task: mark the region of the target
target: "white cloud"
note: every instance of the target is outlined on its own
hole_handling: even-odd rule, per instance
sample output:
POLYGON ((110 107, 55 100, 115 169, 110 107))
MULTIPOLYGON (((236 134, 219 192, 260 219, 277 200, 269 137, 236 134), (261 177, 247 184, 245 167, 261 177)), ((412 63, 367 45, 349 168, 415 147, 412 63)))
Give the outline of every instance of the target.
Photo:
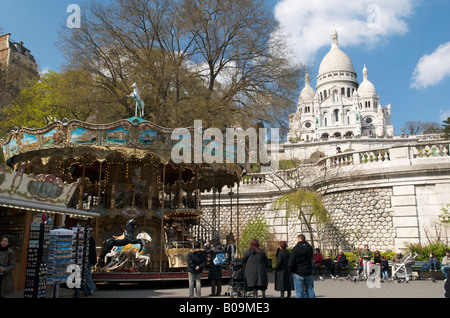
POLYGON ((450 110, 445 110, 447 111, 440 110, 440 117, 441 121, 443 121, 447 120, 450 116, 450 110))
POLYGON ((296 51, 297 56, 300 62, 307 63, 312 62, 318 49, 330 45, 330 36, 334 26, 338 31, 341 46, 352 45, 376 45, 382 39, 395 35, 405 34, 409 29, 405 19, 413 14, 414 4, 419 0, 331 0, 281 0, 275 8, 275 16, 283 28, 285 33, 290 34, 296 51))
POLYGON ((39 72, 40 75, 44 75, 50 72, 51 71, 50 67, 46 67, 42 68, 39 72))
POLYGON ((437 84, 443 80, 446 77, 450 76, 450 42, 440 45, 434 52, 429 55, 424 55, 419 61, 415 69, 412 80, 411 87, 417 89, 426 88, 437 84))

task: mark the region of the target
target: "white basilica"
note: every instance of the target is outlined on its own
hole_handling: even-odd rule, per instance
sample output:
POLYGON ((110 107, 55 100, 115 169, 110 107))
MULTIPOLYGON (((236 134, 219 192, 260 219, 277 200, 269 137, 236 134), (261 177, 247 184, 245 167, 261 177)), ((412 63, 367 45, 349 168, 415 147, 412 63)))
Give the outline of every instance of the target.
POLYGON ((367 67, 363 68, 363 81, 359 85, 353 64, 348 55, 339 48, 337 31, 333 29, 331 49, 321 62, 318 73, 316 91, 311 87, 309 73, 305 78, 305 86, 300 95, 297 112, 290 115, 290 130, 287 137, 288 142, 323 140, 332 137, 374 136, 385 137, 394 135, 394 130, 391 121, 390 105, 386 106, 380 105, 376 87, 369 81, 367 67))

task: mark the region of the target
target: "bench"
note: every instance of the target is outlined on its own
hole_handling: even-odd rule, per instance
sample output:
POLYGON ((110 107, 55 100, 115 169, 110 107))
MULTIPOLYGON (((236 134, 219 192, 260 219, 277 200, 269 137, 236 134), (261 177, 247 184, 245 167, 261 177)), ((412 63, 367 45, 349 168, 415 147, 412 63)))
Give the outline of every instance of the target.
POLYGON ((419 278, 422 279, 437 279, 442 280, 446 278, 441 270, 441 266, 438 262, 436 271, 432 270, 423 269, 422 267, 426 264, 428 264, 428 261, 415 261, 415 262, 411 267, 413 272, 416 272, 419 278))

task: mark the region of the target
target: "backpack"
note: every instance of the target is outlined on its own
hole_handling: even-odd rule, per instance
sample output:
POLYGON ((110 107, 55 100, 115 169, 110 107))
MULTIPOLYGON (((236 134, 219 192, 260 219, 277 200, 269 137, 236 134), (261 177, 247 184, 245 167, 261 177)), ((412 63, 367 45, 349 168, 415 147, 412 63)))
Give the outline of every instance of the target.
POLYGON ((226 260, 225 257, 224 253, 218 253, 214 259, 213 262, 216 265, 220 265, 224 264, 226 260))

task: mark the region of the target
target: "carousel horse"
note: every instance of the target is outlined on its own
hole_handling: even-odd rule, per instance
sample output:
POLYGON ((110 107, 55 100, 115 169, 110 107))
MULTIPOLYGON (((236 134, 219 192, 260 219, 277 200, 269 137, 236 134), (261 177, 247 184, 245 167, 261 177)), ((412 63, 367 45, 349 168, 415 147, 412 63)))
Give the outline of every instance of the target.
POLYGON ((105 269, 113 270, 120 267, 128 261, 134 255, 133 263, 133 267, 136 267, 134 261, 138 261, 141 266, 146 266, 150 261, 150 256, 147 251, 145 244, 152 241, 152 239, 148 233, 142 232, 137 235, 137 239, 141 239, 144 243, 144 245, 141 250, 141 246, 137 246, 140 244, 130 244, 123 246, 114 246, 110 252, 104 256, 104 260, 105 264, 109 257, 112 257, 112 261, 105 266, 102 270, 107 270, 105 269))
POLYGON ((138 114, 142 119, 144 115, 144 113, 145 105, 143 100, 140 96, 137 88, 137 84, 135 83, 132 85, 133 91, 129 96, 126 97, 131 98, 135 99, 136 105, 135 115, 137 118, 138 114))
POLYGON ((140 246, 139 252, 141 252, 144 246, 143 240, 139 238, 135 238, 134 234, 134 230, 138 227, 136 219, 129 219, 126 224, 125 229, 122 235, 118 237, 112 237, 105 241, 102 254, 100 256, 100 266, 104 266, 104 261, 106 254, 110 253, 113 247, 118 246, 125 246, 129 244, 139 244, 140 246))

